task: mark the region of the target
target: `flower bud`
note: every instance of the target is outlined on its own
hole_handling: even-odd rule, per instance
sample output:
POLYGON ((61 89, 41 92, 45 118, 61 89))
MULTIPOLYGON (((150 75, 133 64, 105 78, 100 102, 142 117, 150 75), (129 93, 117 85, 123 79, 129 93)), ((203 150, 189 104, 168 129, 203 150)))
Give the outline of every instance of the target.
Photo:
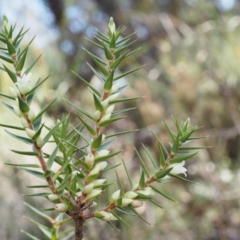
POLYGON ((131 204, 132 207, 137 208, 143 206, 143 201, 137 200, 133 200, 133 202, 131 204))
POLYGON ((68 210, 68 206, 66 204, 62 203, 59 203, 55 205, 55 210, 59 212, 66 212, 68 210))
POLYGON ((88 194, 91 193, 94 187, 95 186, 91 183, 92 184, 89 184, 85 186, 84 187, 82 190, 82 191, 84 194, 88 194))
POLYGON ((98 187, 99 186, 100 186, 106 182, 106 179, 98 179, 93 181, 90 183, 94 185, 94 188, 98 187))
POLYGON ((106 99, 105 100, 101 102, 101 104, 105 110, 107 108, 109 103, 109 99, 108 98, 106 99))
POLYGON ((105 115, 101 118, 100 123, 108 120, 111 118, 111 113, 105 115))
POLYGON ((27 134, 31 139, 35 134, 36 132, 33 130, 28 128, 25 129, 27 134))
POLYGON ((20 117, 23 115, 21 111, 18 106, 15 105, 14 107, 13 105, 13 109, 16 115, 20 117))
POLYGON ((49 193, 48 198, 50 201, 55 201, 59 199, 59 196, 55 194, 50 194, 49 193))
POLYGON ((116 200, 120 198, 120 194, 121 192, 122 191, 118 190, 116 191, 112 194, 110 199, 110 203, 114 203, 116 201, 118 201, 116 200))
POLYGON ((42 138, 40 137, 39 136, 36 142, 38 147, 41 148, 44 146, 44 143, 42 138))
POLYGON ((108 155, 110 151, 108 150, 101 150, 96 153, 96 158, 103 157, 108 155))
POLYGON ((29 125, 26 119, 22 117, 21 118, 21 123, 24 128, 28 128, 29 126, 29 125))
POLYGON ((137 197, 138 195, 136 192, 130 191, 124 194, 125 199, 126 198, 133 199, 137 197))
POLYGON ((111 90, 110 93, 111 94, 113 94, 117 92, 121 86, 121 85, 122 84, 118 83, 113 85, 111 90))
POLYGON ((117 100, 117 98, 119 95, 119 93, 115 93, 115 94, 109 96, 108 98, 109 102, 114 101, 116 98, 117 100))
POLYGON ((97 203, 93 201, 91 205, 91 207, 96 207, 97 205, 97 203))
POLYGON ((95 121, 99 120, 99 119, 101 115, 100 111, 98 110, 94 112, 93 117, 95 120, 95 121))
POLYGON ((99 168, 99 171, 101 171, 105 169, 107 167, 108 163, 105 161, 101 162, 100 162, 94 166, 99 168))
POLYGON ((111 114, 113 112, 115 105, 113 104, 111 105, 106 109, 105 114, 111 114))
POLYGON ((102 190, 100 189, 94 189, 91 193, 87 195, 86 200, 87 201, 101 194, 102 190))
POLYGON ((11 87, 10 88, 10 94, 13 98, 17 98, 18 97, 18 93, 16 89, 11 87))
POLYGON ((35 113, 30 109, 28 113, 28 117, 31 122, 33 122, 33 121, 35 118, 35 113))
POLYGON ((99 166, 96 167, 96 165, 90 172, 87 177, 87 181, 89 181, 89 182, 94 180, 99 176, 100 170, 99 166))
POLYGON ((127 206, 133 202, 133 200, 131 199, 126 198, 122 198, 122 202, 121 206, 124 206, 122 207, 127 206))
POLYGON ((106 221, 117 220, 117 218, 111 213, 105 211, 102 211, 95 213, 95 217, 96 217, 102 220, 106 221))
POLYGON ((91 168, 92 167, 94 163, 94 159, 95 159, 93 154, 91 153, 89 154, 85 157, 85 163, 91 168))

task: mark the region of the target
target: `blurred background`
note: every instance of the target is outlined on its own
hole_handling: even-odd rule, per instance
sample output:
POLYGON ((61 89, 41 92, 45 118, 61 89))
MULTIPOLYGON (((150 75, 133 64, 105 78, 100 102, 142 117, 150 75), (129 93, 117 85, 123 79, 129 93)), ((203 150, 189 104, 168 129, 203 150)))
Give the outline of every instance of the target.
MULTIPOLYGON (((171 202, 163 198, 159 197, 163 210, 149 204, 139 210, 153 226, 147 225, 139 219, 125 216, 125 220, 130 224, 131 228, 117 224, 122 232, 117 232, 105 223, 94 220, 89 221, 85 229, 86 235, 84 240, 104 239, 175 240, 240 240, 240 234, 240 106, 239 102, 240 96, 240 0, 120 0, 36 0, 30 1, 0 0, 0 15, 7 15, 11 23, 17 22, 18 30, 23 25, 30 29, 25 38, 25 45, 36 34, 28 60, 29 64, 41 54, 43 54, 33 71, 34 76, 46 77, 48 73, 53 72, 52 78, 40 89, 34 104, 36 111, 54 97, 58 95, 58 102, 51 109, 49 116, 45 116, 45 122, 52 123, 51 117, 58 118, 70 111, 74 123, 74 110, 64 102, 63 97, 90 110, 92 102, 88 90, 70 71, 72 69, 90 82, 97 85, 98 83, 86 63, 92 61, 81 48, 86 48, 100 56, 102 52, 86 41, 85 37, 93 39, 97 29, 105 31, 110 16, 114 17, 117 26, 127 26, 124 35, 136 32, 132 39, 138 39, 134 47, 142 47, 135 55, 123 63, 119 71, 126 71, 144 64, 142 69, 124 79, 129 83, 129 87, 124 93, 124 97, 145 96, 142 99, 122 107, 139 107, 129 113, 127 118, 114 125, 109 131, 122 131, 128 129, 140 129, 137 133, 121 137, 111 148, 124 148, 123 156, 129 169, 136 175, 139 171, 139 162, 134 153, 133 146, 141 151, 142 142, 152 150, 152 154, 157 157, 158 152, 149 130, 153 130, 167 146, 169 138, 161 122, 163 119, 172 127, 172 116, 183 122, 190 116, 193 125, 203 126, 198 135, 207 136, 195 145, 213 146, 200 151, 197 156, 187 162, 188 178, 199 183, 197 184, 188 183, 175 180, 161 186, 162 190, 174 198, 178 202, 171 202)), ((0 240, 23 240, 28 239, 19 230, 24 229, 44 240, 42 233, 22 216, 37 217, 23 205, 24 200, 42 209, 44 199, 25 198, 23 194, 31 193, 31 189, 26 189, 25 185, 36 180, 23 171, 4 165, 4 162, 20 163, 28 160, 11 153, 10 149, 27 148, 9 137, 1 127, 0 132, 0 240)), ((18 120, 0 104, 0 123, 19 124, 18 120)), ((1 71, 0 76, 0 92, 8 92, 10 81, 1 71)))

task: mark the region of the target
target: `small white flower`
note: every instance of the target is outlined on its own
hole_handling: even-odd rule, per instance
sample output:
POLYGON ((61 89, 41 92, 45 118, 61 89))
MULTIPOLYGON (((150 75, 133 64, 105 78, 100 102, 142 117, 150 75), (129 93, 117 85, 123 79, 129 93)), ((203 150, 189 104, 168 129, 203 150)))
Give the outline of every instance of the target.
POLYGON ((96 153, 96 158, 103 157, 108 155, 110 151, 108 150, 101 150, 96 153))
POLYGON ((171 164, 169 167, 173 167, 173 168, 170 173, 176 175, 180 174, 184 174, 186 176, 187 169, 184 167, 183 167, 185 163, 185 161, 181 161, 183 162, 171 164))
POLYGON ((30 73, 26 75, 25 74, 21 77, 17 77, 17 81, 16 85, 18 88, 21 94, 25 95, 27 93, 35 86, 35 82, 33 81, 31 77, 32 77, 32 73, 30 73))

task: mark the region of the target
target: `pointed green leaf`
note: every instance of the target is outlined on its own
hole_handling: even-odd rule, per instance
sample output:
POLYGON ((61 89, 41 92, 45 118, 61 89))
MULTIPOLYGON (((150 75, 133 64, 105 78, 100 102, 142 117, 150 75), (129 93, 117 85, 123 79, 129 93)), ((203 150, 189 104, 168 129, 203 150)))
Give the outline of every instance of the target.
POLYGON ((168 169, 161 170, 155 173, 154 176, 156 179, 162 178, 169 174, 173 168, 166 168, 168 169))
POLYGON ((18 97, 18 99, 19 109, 20 109, 22 113, 27 113, 30 109, 27 103, 20 97, 18 97))
POLYGON ((114 71, 112 71, 107 78, 104 84, 104 88, 105 92, 109 92, 111 90, 113 83, 114 71))
POLYGON ((112 153, 102 157, 95 158, 95 162, 97 163, 103 161, 116 155, 120 153, 122 151, 119 151, 112 153))
POLYGON ((12 152, 22 155, 34 156, 38 156, 39 154, 36 152, 29 152, 23 151, 11 150, 12 152))
POLYGON ((50 170, 52 166, 56 156, 59 146, 59 144, 58 144, 52 153, 49 157, 47 163, 47 169, 50 170))
POLYGON ((67 102, 77 110, 82 113, 89 118, 95 121, 94 117, 87 112, 83 109, 77 106, 69 101, 65 99, 67 102))
POLYGON ((96 109, 100 111, 101 112, 105 111, 104 110, 104 109, 100 101, 97 96, 93 93, 94 102, 96 109))
POLYGON ((33 143, 32 139, 27 138, 20 136, 16 135, 12 133, 7 130, 5 130, 9 135, 19 140, 20 141, 21 141, 27 144, 33 144, 33 143))
POLYGON ((27 232, 23 230, 20 231, 31 239, 34 240, 42 240, 38 238, 27 232))
POLYGON ((34 65, 35 65, 42 55, 41 53, 34 62, 27 68, 23 74, 27 74, 26 75, 30 72, 34 65))
POLYGON ((133 41, 128 44, 116 49, 114 52, 114 55, 118 55, 119 54, 123 51, 128 48, 134 43, 138 40, 135 40, 133 41))
POLYGON ((125 102, 139 99, 140 98, 142 97, 133 97, 135 98, 131 98, 117 99, 113 100, 108 103, 111 104, 122 102, 125 102))
POLYGON ((122 157, 122 162, 126 173, 130 184, 131 190, 133 187, 133 185, 132 180, 130 176, 130 174, 127 167, 123 158, 122 157))
POLYGON ((123 185, 121 181, 117 172, 116 170, 115 172, 117 179, 118 188, 121 190, 121 194, 123 195, 125 193, 123 185))
POLYGON ((42 217, 50 222, 54 222, 52 221, 54 220, 47 215, 40 211, 36 208, 25 202, 23 203, 38 215, 42 217))
POLYGON ((16 54, 16 49, 15 48, 10 41, 6 38, 6 42, 8 49, 9 54, 14 55, 16 54))
POLYGON ((30 186, 24 186, 27 188, 49 188, 49 185, 32 185, 30 186))
POLYGON ((171 152, 175 154, 178 152, 179 144, 179 133, 178 133, 174 141, 172 148, 171 147, 171 152))
POLYGON ((24 167, 37 168, 41 168, 41 166, 36 164, 15 164, 9 163, 5 163, 3 164, 13 166, 20 167, 24 167))
POLYGON ((102 140, 102 133, 98 135, 97 138, 95 138, 91 144, 91 148, 96 149, 97 149, 101 146, 102 140))
POLYGON ((176 201, 164 193, 158 189, 154 187, 151 185, 149 185, 155 192, 161 195, 170 200, 174 202, 176 202, 176 201))
POLYGON ((133 207, 129 206, 130 209, 142 220, 149 225, 152 225, 144 219, 133 207))
POLYGON ((150 174, 142 158, 140 154, 136 148, 134 148, 135 151, 137 155, 139 160, 141 161, 141 165, 142 165, 144 171, 148 178, 150 177, 150 174))
POLYGON ((177 135, 173 133, 168 126, 164 120, 163 122, 164 126, 165 126, 169 133, 171 137, 173 142, 175 141, 176 136, 177 135))
POLYGON ((169 161, 170 164, 179 163, 192 157, 196 155, 198 152, 193 152, 195 153, 184 154, 178 155, 171 159, 169 161))
POLYGON ((149 201, 158 207, 162 209, 164 208, 155 201, 151 199, 149 199, 149 201))
POLYGON ((189 180, 185 178, 181 177, 178 175, 169 174, 170 176, 178 179, 181 180, 192 183, 197 183, 197 182, 189 180))
POLYGON ((14 83, 18 82, 17 81, 17 78, 16 73, 13 72, 9 69, 3 64, 5 71, 6 71, 13 82, 14 83))
POLYGON ((123 59, 125 59, 128 53, 128 51, 125 53, 117 59, 110 65, 110 69, 112 69, 112 70, 117 68, 120 63, 121 63, 123 59))
POLYGON ((53 99, 49 104, 48 104, 38 113, 33 122, 34 124, 43 114, 44 113, 51 107, 51 106, 56 100, 58 98, 53 99))
POLYGON ((96 134, 95 130, 87 123, 78 115, 77 116, 79 119, 84 125, 91 135, 95 136, 96 134))
POLYGON ((24 65, 26 58, 28 50, 27 48, 26 50, 23 54, 23 55, 20 59, 16 67, 16 71, 19 72, 21 72, 24 66, 24 65))
POLYGON ((41 133, 42 129, 44 125, 43 123, 41 126, 36 132, 32 138, 33 141, 36 141, 39 137, 41 133))
POLYGON ((0 96, 2 96, 12 100, 14 100, 16 99, 11 96, 1 93, 0 92, 0 96))
POLYGON ((1 124, 0 122, 0 126, 8 128, 10 128, 18 130, 26 130, 24 128, 11 125, 1 124))
POLYGON ((102 42, 103 48, 105 55, 105 56, 108 60, 112 60, 114 56, 113 55, 109 49, 105 44, 106 43, 102 42))
POLYGON ((79 75, 75 72, 73 70, 72 72, 73 74, 87 85, 97 96, 101 97, 101 95, 90 83, 85 80, 79 75))
POLYGON ((156 161, 153 157, 149 150, 148 151, 147 147, 143 146, 145 145, 143 143, 142 145, 145 151, 152 163, 154 168, 157 169, 158 169, 158 167, 156 163, 156 161))
POLYGON ((1 59, 9 63, 13 64, 14 62, 14 60, 9 57, 2 55, 0 55, 0 59, 1 59))
POLYGON ((140 189, 144 189, 145 185, 145 179, 144 172, 141 167, 140 173, 141 177, 140 176, 139 185, 140 189))
POLYGON ((117 111, 112 112, 112 116, 115 116, 122 113, 136 109, 136 107, 134 107, 132 108, 124 109, 117 111))
POLYGON ((163 151, 161 144, 158 142, 159 154, 159 164, 162 169, 164 169, 166 165, 166 161, 163 151))
POLYGON ((99 122, 98 126, 101 127, 107 126, 108 125, 112 123, 121 119, 126 118, 124 117, 120 117, 116 118, 112 118, 102 122, 99 122))
POLYGON ((36 82, 38 83, 25 95, 28 95, 33 92, 42 84, 52 75, 50 73, 46 78, 41 81, 36 82))
POLYGON ((135 132, 139 130, 137 129, 133 130, 126 131, 120 132, 119 132, 112 134, 108 135, 105 137, 106 139, 109 138, 121 135, 126 134, 133 132, 135 132))
POLYGON ((42 172, 34 171, 29 169, 21 168, 23 170, 37 177, 45 180, 44 174, 42 172))
POLYGON ((93 72, 98 78, 100 81, 104 83, 105 82, 105 78, 97 71, 88 63, 87 64, 93 72))

